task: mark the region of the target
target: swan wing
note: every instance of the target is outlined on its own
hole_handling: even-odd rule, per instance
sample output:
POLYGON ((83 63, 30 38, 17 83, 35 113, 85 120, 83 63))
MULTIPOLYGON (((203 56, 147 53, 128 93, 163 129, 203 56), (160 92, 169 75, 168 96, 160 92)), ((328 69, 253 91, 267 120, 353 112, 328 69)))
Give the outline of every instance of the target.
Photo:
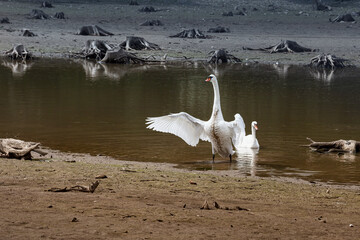
POLYGON ((148 117, 146 120, 146 124, 148 124, 147 128, 150 129, 161 132, 173 134, 181 138, 188 144, 192 146, 196 146, 200 139, 205 141, 209 141, 208 137, 205 133, 204 128, 205 122, 194 117, 189 114, 184 112, 179 113, 171 114, 165 116, 157 117, 148 117))
POLYGON ((231 131, 231 136, 232 142, 235 147, 239 146, 243 140, 245 136, 245 124, 243 119, 240 114, 236 113, 234 117, 235 117, 235 120, 231 122, 228 123, 231 131))

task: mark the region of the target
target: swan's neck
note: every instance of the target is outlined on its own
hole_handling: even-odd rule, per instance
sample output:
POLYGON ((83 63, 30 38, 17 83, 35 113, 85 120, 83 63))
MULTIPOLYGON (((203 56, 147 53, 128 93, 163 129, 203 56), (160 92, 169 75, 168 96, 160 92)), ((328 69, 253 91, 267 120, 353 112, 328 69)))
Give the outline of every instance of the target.
POLYGON ((216 81, 212 81, 214 92, 214 101, 213 106, 212 117, 219 117, 223 118, 222 111, 221 112, 220 96, 218 82, 216 81))
POLYGON ((253 138, 256 138, 256 130, 254 126, 252 126, 252 134, 253 138))

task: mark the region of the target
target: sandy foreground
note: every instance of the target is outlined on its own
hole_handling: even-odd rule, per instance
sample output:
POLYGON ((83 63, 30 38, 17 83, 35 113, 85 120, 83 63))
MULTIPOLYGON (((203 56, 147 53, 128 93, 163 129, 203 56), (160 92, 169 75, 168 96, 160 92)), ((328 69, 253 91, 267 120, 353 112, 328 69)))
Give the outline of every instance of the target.
MULTIPOLYGON (((106 157, 78 154, 62 153, 47 149, 50 155, 32 161, 0 159, 0 239, 201 239, 356 239, 360 234, 360 189, 356 187, 343 187, 285 179, 266 179, 237 176, 236 172, 226 171, 211 172, 186 171, 167 164, 125 162, 106 157), (79 185, 89 185, 98 175, 106 175, 94 193, 72 192, 47 192, 52 187, 64 188, 79 185), (200 209, 206 199, 211 210, 200 209)), ((167 53, 169 58, 180 59, 184 57, 196 59, 206 59, 210 50, 225 48, 234 55, 248 62, 303 64, 309 63, 309 59, 319 53, 285 54, 269 54, 256 51, 243 51, 242 47, 265 47, 276 44, 282 39, 294 40, 305 47, 313 48, 348 59, 355 65, 360 65, 359 55, 360 41, 359 23, 330 23, 327 18, 360 9, 359 2, 344 3, 343 7, 334 7, 333 12, 315 12, 311 5, 298 4, 294 1, 278 0, 274 6, 275 11, 269 11, 268 1, 246 1, 200 1, 187 5, 157 5, 148 0, 147 3, 163 11, 147 14, 137 12, 141 6, 130 6, 123 0, 123 4, 98 2, 89 4, 67 2, 54 4, 55 8, 42 10, 51 15, 62 10, 69 19, 63 20, 42 20, 26 19, 32 9, 39 8, 39 2, 16 2, 0 1, 0 18, 7 16, 12 24, 0 24, 0 52, 8 50, 15 44, 22 43, 38 57, 66 57, 72 52, 80 52, 87 39, 99 39, 115 45, 124 41, 126 36, 137 35, 161 46, 162 51, 138 52, 143 56, 153 55, 159 57, 167 53), (211 39, 180 39, 167 37, 185 29, 198 28, 204 32, 219 25, 230 28, 231 33, 213 34, 211 39), (75 35, 80 26, 96 24, 117 35, 110 37, 93 37, 75 35), (249 11, 247 16, 221 17, 222 12, 233 11, 235 6, 245 7, 249 11), (157 18, 165 24, 160 27, 140 27, 139 23, 157 18), (33 37, 20 37, 22 28, 29 29, 39 36, 33 37), (255 6, 259 11, 251 11, 255 6)))
POLYGON ((127 162, 99 156, 95 157, 84 154, 62 153, 46 149, 50 152, 47 158, 37 158, 32 161, 9 159, 0 159, 0 239, 162 239, 356 239, 360 234, 360 188, 338 187, 292 180, 242 177, 231 171, 203 172, 181 170, 167 164, 127 162), (78 185, 90 185, 99 175, 107 175, 106 179, 100 179, 100 184, 94 193, 74 192, 48 192, 52 188, 68 188, 78 185), (210 209, 201 209, 206 199, 210 209))

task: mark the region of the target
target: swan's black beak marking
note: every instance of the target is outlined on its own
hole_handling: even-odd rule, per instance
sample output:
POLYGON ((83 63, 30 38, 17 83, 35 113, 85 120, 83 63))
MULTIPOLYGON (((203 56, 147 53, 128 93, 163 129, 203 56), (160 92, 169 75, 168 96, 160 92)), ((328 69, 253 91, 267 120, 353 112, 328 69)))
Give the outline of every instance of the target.
POLYGON ((212 80, 212 76, 210 76, 205 80, 208 82, 212 80))

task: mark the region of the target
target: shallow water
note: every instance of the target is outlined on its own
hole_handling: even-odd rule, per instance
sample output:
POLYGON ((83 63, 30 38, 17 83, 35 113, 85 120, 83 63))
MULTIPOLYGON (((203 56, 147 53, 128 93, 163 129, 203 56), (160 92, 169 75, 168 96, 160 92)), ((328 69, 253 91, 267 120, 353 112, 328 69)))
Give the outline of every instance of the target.
POLYGON ((229 169, 236 170, 241 174, 261 176, 280 176, 301 178, 307 180, 360 185, 360 155, 348 154, 343 155, 314 153, 299 145, 309 144, 305 137, 310 137, 317 141, 329 141, 341 139, 351 139, 360 140, 360 80, 360 69, 349 69, 326 74, 295 66, 264 66, 258 65, 248 66, 242 65, 228 66, 215 69, 200 64, 196 66, 133 66, 101 65, 90 62, 55 60, 39 60, 25 66, 3 61, 0 70, 0 136, 41 142, 45 146, 62 151, 109 155, 122 160, 148 161, 177 163, 181 167, 200 170, 213 169, 225 170, 229 169), (149 116, 157 116, 184 111, 206 121, 211 115, 213 99, 212 85, 204 81, 207 76, 215 70, 218 75, 224 119, 232 121, 235 113, 240 113, 244 119, 249 133, 251 120, 257 120, 259 128, 257 134, 261 149, 257 152, 248 151, 237 154, 232 164, 216 155, 216 163, 212 164, 210 143, 202 142, 195 148, 189 146, 178 137, 145 129, 145 118, 149 116))

